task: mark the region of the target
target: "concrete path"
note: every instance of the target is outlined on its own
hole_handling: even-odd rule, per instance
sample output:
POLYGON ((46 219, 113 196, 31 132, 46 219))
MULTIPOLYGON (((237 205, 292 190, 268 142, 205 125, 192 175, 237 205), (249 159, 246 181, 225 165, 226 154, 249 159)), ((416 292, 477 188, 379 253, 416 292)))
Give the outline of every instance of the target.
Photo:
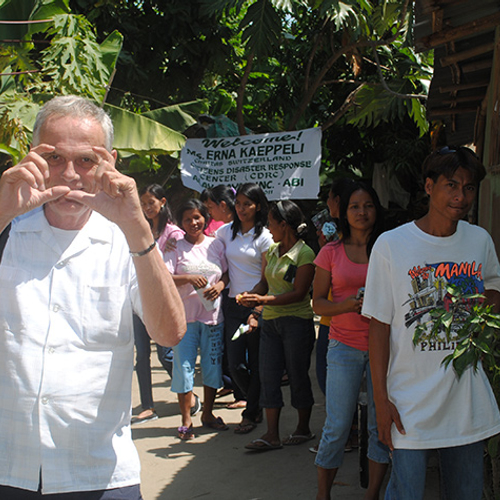
MULTIPOLYGON (((316 494, 316 469, 314 465, 314 455, 307 449, 318 442, 325 416, 324 398, 317 385, 313 365, 311 372, 316 403, 313 410, 311 428, 318 438, 308 443, 260 453, 246 451, 244 446, 253 439, 260 437, 265 431, 265 422, 247 435, 235 435, 234 428, 239 423, 241 410, 230 410, 225 407, 234 399, 230 396, 216 400, 215 414, 220 415, 230 427, 228 431, 217 433, 201 427, 199 415, 194 417, 196 438, 188 442, 180 441, 177 437, 177 427, 181 424, 176 395, 170 391, 170 378, 157 361, 156 353, 152 352, 153 389, 157 412, 160 418, 154 421, 133 426, 133 438, 138 449, 142 465, 142 492, 144 500, 265 500, 314 499, 316 494)), ((345 499, 363 499, 365 490, 359 486, 358 455, 356 450, 345 454, 344 463, 337 476, 335 485, 332 491, 332 498, 345 499)), ((281 434, 285 436, 292 432, 296 425, 296 413, 289 403, 289 387, 283 387, 286 404, 281 417, 281 434)), ((428 500, 438 499, 438 482, 436 466, 430 466, 428 474, 428 500)), ((134 414, 141 412, 137 380, 134 374, 133 391, 133 402, 134 414)), ((195 392, 202 396, 201 379, 198 369, 195 392)))

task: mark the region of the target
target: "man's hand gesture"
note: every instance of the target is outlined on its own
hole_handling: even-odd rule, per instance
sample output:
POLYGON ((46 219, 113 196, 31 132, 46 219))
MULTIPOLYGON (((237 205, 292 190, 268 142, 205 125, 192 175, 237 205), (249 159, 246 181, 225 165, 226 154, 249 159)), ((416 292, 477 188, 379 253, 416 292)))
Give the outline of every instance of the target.
POLYGON ((48 202, 69 194, 70 188, 66 186, 56 186, 46 189, 46 182, 49 177, 49 167, 43 155, 54 151, 54 147, 44 144, 33 148, 21 162, 5 171, 0 179, 0 229, 4 228, 16 217, 48 202))
POLYGON ((134 179, 120 173, 115 167, 115 156, 105 148, 96 146, 92 148, 99 158, 99 163, 95 173, 95 188, 93 194, 80 190, 72 190, 66 195, 68 199, 81 203, 98 212, 119 226, 125 233, 127 229, 134 229, 138 222, 145 222, 134 179))

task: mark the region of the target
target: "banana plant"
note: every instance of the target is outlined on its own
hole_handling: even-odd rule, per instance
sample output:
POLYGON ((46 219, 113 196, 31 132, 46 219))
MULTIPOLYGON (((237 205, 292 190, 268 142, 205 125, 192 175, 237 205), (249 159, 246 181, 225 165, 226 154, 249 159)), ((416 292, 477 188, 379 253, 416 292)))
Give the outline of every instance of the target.
POLYGON ((124 38, 115 30, 102 42, 98 43, 92 26, 84 16, 70 14, 67 0, 28 0, 21 2, 10 0, 0 0, 0 23, 9 29, 3 33, 9 43, 1 44, 0 53, 0 169, 21 159, 28 151, 35 118, 42 104, 55 95, 77 94, 88 98, 105 107, 113 120, 115 128, 115 147, 123 158, 135 155, 150 158, 145 165, 156 155, 162 154, 171 155, 181 150, 186 138, 180 133, 196 121, 195 116, 208 112, 208 103, 202 100, 167 107, 142 114, 104 103, 124 38), (26 25, 11 22, 13 21, 27 21, 26 25))

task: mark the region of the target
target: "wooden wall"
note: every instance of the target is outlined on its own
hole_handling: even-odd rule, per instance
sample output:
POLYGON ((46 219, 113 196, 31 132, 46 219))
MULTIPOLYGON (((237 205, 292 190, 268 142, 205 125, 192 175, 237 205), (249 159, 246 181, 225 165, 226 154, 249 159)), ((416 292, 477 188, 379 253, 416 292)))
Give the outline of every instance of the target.
MULTIPOLYGON (((500 255, 500 133, 500 28, 497 28, 496 33, 492 72, 487 96, 486 117, 484 132, 484 139, 482 151, 482 158, 488 174, 481 186, 479 202, 479 224, 491 234, 495 243, 498 255, 500 255)), ((481 143, 481 137, 477 137, 477 142, 481 143)))

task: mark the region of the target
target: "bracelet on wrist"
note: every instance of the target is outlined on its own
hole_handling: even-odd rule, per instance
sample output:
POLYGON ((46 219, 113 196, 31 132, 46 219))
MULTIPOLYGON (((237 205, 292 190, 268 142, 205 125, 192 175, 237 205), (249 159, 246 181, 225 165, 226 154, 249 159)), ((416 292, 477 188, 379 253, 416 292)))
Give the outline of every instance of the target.
POLYGON ((255 309, 253 309, 252 308, 251 313, 254 317, 259 318, 261 316, 262 312, 263 311, 259 311, 255 309))
POLYGON ((144 250, 138 252, 134 252, 130 251, 130 255, 133 257, 140 257, 146 255, 152 251, 156 246, 156 241, 154 241, 149 247, 144 250))

